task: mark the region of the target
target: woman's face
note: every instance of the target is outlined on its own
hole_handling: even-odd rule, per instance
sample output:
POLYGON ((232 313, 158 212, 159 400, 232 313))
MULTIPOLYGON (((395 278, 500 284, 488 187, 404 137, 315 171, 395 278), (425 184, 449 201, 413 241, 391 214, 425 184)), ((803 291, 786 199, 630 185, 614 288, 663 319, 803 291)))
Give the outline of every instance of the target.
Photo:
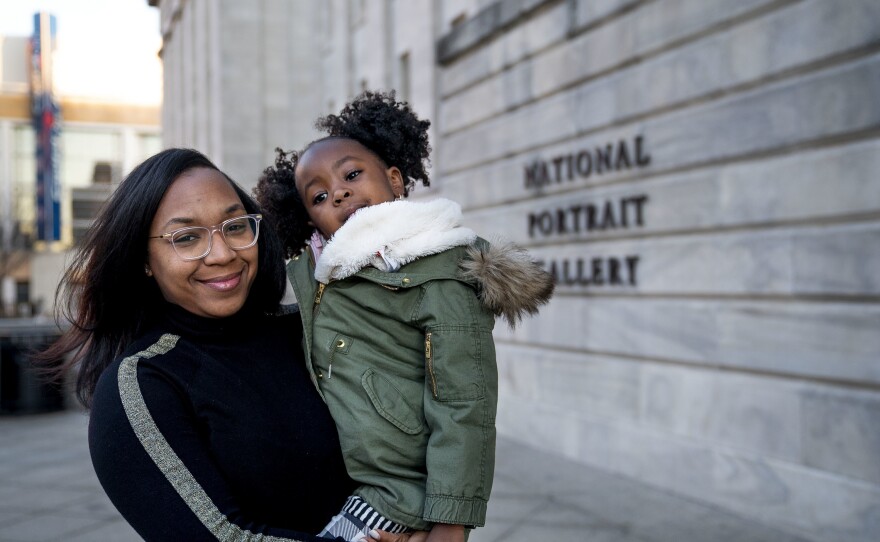
MULTIPOLYGON (((258 270, 258 245, 237 251, 230 249, 219 231, 214 231, 210 253, 202 259, 187 261, 181 258, 167 239, 148 239, 148 273, 153 276, 165 300, 200 316, 217 318, 231 316, 243 307, 258 270)), ((181 174, 167 190, 152 221, 149 236, 153 237, 188 226, 212 227, 228 219, 248 214, 242 203, 223 173, 209 168, 195 168, 181 174)))
POLYGON ((386 167, 374 153, 356 141, 351 139, 331 138, 313 144, 300 158, 296 168, 296 187, 309 215, 310 224, 314 226, 328 239, 356 212, 362 208, 393 200, 403 194, 404 186, 401 173, 397 167, 386 167))

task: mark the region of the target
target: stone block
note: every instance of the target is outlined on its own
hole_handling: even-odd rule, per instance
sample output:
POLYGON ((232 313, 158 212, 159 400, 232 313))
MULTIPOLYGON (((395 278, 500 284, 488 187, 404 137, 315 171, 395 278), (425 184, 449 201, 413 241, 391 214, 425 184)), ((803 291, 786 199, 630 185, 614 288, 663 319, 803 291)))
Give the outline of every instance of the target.
POLYGON ((579 354, 552 350, 509 345, 499 341, 496 346, 498 356, 501 385, 511 395, 523 399, 540 401, 548 405, 577 412, 587 412, 596 417, 636 420, 639 415, 640 373, 638 364, 632 361, 590 354, 579 354))
POLYGON ((444 95, 453 94, 503 69, 513 65, 534 53, 561 41, 565 38, 570 22, 570 11, 564 2, 559 2, 506 31, 495 39, 472 51, 441 70, 440 83, 440 92, 444 95))
POLYGON ((880 508, 880 491, 874 486, 786 462, 763 458, 688 438, 681 438, 623 423, 610 424, 583 416, 578 430, 580 435, 578 460, 636 478, 645 483, 723 507, 770 524, 778 525, 816 542, 873 541, 880 508))
POLYGON ((440 64, 450 63, 482 42, 494 38, 497 34, 526 17, 529 13, 555 0, 506 0, 491 3, 472 17, 440 38, 437 47, 437 59, 440 64))
POLYGON ((740 94, 599 132, 594 132, 614 121, 617 96, 608 91, 595 103, 584 102, 578 90, 552 96, 443 139, 439 160, 444 175, 524 153, 523 161, 528 162, 538 147, 547 152, 546 146, 562 141, 588 148, 644 134, 653 172, 701 164, 737 159, 824 138, 839 137, 872 129, 880 125, 880 106, 872 98, 880 92, 880 57, 874 55, 806 77, 790 79, 740 94))
MULTIPOLYGON (((670 34, 661 38, 680 45, 649 48, 638 42, 640 34, 629 31, 660 11, 675 10, 668 4, 643 6, 620 18, 558 46, 512 57, 512 62, 480 77, 474 84, 457 92, 444 86, 445 97, 440 110, 444 135, 456 131, 584 81, 588 81, 579 92, 583 102, 593 104, 604 91, 618 96, 614 118, 620 120, 692 100, 870 45, 878 39, 878 30, 871 23, 880 13, 880 7, 869 0, 858 0, 845 10, 826 0, 813 0, 768 12, 760 17, 730 25, 697 39, 680 43, 679 33, 698 32, 721 17, 740 17, 745 9, 763 8, 762 3, 722 5, 723 10, 703 10, 688 6, 687 17, 667 18, 670 34), (512 82, 521 82, 522 88, 514 93, 506 90, 512 82), (700 20, 685 21, 689 16, 700 20), (640 62, 630 64, 636 56, 640 62)), ((623 10, 633 7, 633 2, 615 1, 607 6, 581 1, 576 9, 597 9, 599 13, 623 10)), ((442 81, 458 78, 459 70, 453 67, 443 71, 442 81)))
POLYGON ((769 379, 752 375, 742 375, 727 373, 718 373, 711 388, 714 397, 711 406, 698 426, 693 428, 694 432, 709 441, 770 458, 799 462, 801 458, 802 447, 801 410, 798 395, 791 383, 777 379, 769 379))
POLYGON ((685 495, 691 495, 711 485, 713 469, 713 452, 705 443, 671 436, 637 424, 617 422, 613 423, 593 418, 583 412, 579 418, 577 454, 572 459, 626 476, 685 495))
POLYGON ((538 374, 542 367, 547 356, 542 353, 536 353, 530 349, 500 342, 496 342, 496 358, 498 370, 499 386, 503 393, 513 396, 534 400, 538 398, 538 374))
POLYGON ((805 389, 801 395, 803 414, 803 445, 804 463, 811 467, 880 485, 880 393, 867 391, 860 393, 838 391, 834 393, 819 389, 805 389))
POLYGON ((806 469, 797 465, 720 451, 717 455, 714 487, 702 497, 708 501, 748 516, 794 530, 817 542, 867 542, 874 541, 880 513, 880 492, 877 487, 843 477, 836 477, 820 470, 806 469))
POLYGON ((568 455, 569 459, 613 473, 636 479, 640 477, 642 459, 645 451, 640 443, 636 446, 632 446, 633 442, 629 437, 632 424, 627 424, 588 417, 588 413, 579 413, 576 426, 576 446, 574 452, 568 455))
POLYGON ((643 364, 642 419, 647 424, 677 435, 695 438, 710 445, 723 445, 757 454, 795 462, 801 462, 801 414, 799 389, 789 382, 757 376, 651 364, 643 364))
POLYGON ((772 234, 685 236, 665 239, 643 238, 628 240, 555 246, 547 245, 531 249, 532 256, 557 278, 559 293, 612 293, 724 295, 788 295, 792 293, 791 234, 772 234))
POLYGON ((581 412, 588 412, 593 416, 611 419, 636 419, 639 407, 639 372, 636 365, 595 356, 582 357, 577 363, 572 363, 575 356, 568 354, 568 361, 554 361, 544 365, 539 373, 540 399, 547 404, 581 412))
POLYGON ((880 275, 876 272, 880 267, 880 229, 854 224, 847 227, 837 228, 819 226, 811 231, 796 233, 792 241, 792 253, 793 289, 799 293, 841 293, 855 295, 880 295, 880 275))
POLYGON ((863 384, 880 382, 880 334, 876 333, 880 325, 880 309, 875 305, 836 303, 752 303, 744 302, 722 307, 715 311, 720 335, 717 337, 718 357, 725 366, 750 368, 792 375, 808 375, 820 378, 839 379, 863 384))
MULTIPOLYGON (((468 225, 486 236, 501 234, 521 244, 535 246, 556 239, 567 241, 588 238, 570 234, 546 236, 529 235, 529 214, 555 210, 573 205, 600 204, 642 194, 649 198, 644 207, 644 224, 651 232, 673 234, 678 230, 693 231, 711 228, 828 218, 874 212, 880 201, 880 183, 873 182, 873 172, 880 170, 880 142, 870 140, 817 150, 806 150, 797 154, 728 164, 713 168, 638 179, 639 170, 629 170, 610 174, 614 184, 594 186, 595 182, 603 182, 601 176, 572 180, 545 186, 538 200, 524 186, 526 160, 508 160, 445 178, 441 182, 446 196, 462 203, 468 225), (572 194, 572 188, 587 188, 591 190, 572 194)), ((543 159, 578 153, 578 147, 568 144, 552 148, 543 159)), ((591 231, 590 240, 621 235, 621 230, 591 231)))
POLYGON ((739 20, 759 15, 764 11, 784 4, 770 0, 748 0, 734 3, 724 2, 707 2, 699 0, 673 0, 659 4, 649 3, 634 13, 636 17, 632 22, 637 50, 642 52, 669 46, 672 43, 688 40, 701 33, 730 26, 739 20))
POLYGON ((641 358, 677 361, 692 364, 762 371, 793 377, 803 376, 848 381, 863 385, 880 383, 880 333, 880 308, 870 304, 745 301, 557 296, 543 309, 540 316, 523 321, 515 331, 495 328, 496 340, 524 342, 537 346, 548 345, 561 349, 584 350, 641 358))
MULTIPOLYGON (((880 144, 875 139, 815 150, 805 150, 797 154, 751 160, 692 171, 657 175, 649 169, 628 169, 582 178, 566 179, 544 186, 537 193, 526 188, 526 169, 534 159, 527 156, 493 163, 443 178, 440 182, 447 196, 462 203, 469 225, 486 235, 503 232, 505 236, 524 244, 534 243, 542 237, 529 238, 528 214, 561 208, 569 203, 582 205, 642 194, 647 195, 649 203, 645 206, 645 223, 653 232, 703 229, 714 226, 732 226, 854 215, 875 211, 880 197, 880 184, 872 182, 874 172, 880 170, 880 144), (592 189, 572 194, 571 190, 587 187, 592 189), (675 200, 675 205, 664 204, 675 200)), ((594 138, 569 142, 549 148, 536 158, 550 162, 556 156, 568 156, 593 147, 594 138)), ((592 237, 601 238, 605 233, 593 231, 592 237)), ((560 237, 562 241, 575 238, 569 235, 560 237)))
POLYGON ((533 444, 540 443, 541 449, 557 455, 571 456, 576 453, 578 428, 577 413, 571 411, 567 412, 507 394, 500 389, 496 425, 498 435, 515 435, 519 439, 533 444))
POLYGON ((595 26, 605 19, 625 10, 638 8, 640 4, 646 3, 643 0, 569 0, 572 11, 572 32, 581 32, 586 29, 595 26))
POLYGON ((875 223, 807 228, 783 228, 742 233, 728 232, 658 238, 650 236, 618 240, 611 238, 600 242, 564 243, 562 239, 530 248, 530 254, 557 278, 558 293, 611 293, 786 296, 795 295, 845 296, 855 300, 880 295, 880 278, 871 270, 880 268, 880 228, 875 223))

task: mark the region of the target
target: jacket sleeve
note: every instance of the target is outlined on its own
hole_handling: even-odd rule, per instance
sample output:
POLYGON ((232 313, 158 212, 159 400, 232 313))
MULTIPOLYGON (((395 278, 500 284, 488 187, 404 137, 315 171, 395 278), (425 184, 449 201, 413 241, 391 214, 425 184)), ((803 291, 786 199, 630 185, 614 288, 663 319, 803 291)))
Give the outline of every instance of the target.
POLYGON ((497 371, 492 333, 494 317, 481 307, 472 288, 456 280, 441 280, 428 283, 420 308, 424 321, 426 377, 424 404, 425 417, 431 431, 426 455, 427 483, 424 519, 433 522, 479 526, 484 526, 487 504, 493 480, 495 449, 495 420, 497 404, 497 371))
POLYGON ((147 367, 140 367, 128 357, 122 364, 113 364, 103 374, 95 391, 89 425, 89 446, 94 468, 107 495, 122 515, 146 541, 180 540, 197 541, 251 540, 315 542, 322 540, 312 535, 261 524, 245 514, 215 465, 210 453, 199 437, 193 416, 182 393, 159 373, 147 367))

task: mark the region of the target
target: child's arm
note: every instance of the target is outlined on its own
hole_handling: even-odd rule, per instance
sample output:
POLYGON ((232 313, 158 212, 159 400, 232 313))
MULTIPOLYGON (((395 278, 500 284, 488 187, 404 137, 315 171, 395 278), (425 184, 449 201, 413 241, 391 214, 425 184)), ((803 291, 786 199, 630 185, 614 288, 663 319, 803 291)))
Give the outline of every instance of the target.
POLYGON ((439 523, 434 525, 429 534, 426 542, 464 542, 464 527, 465 526, 439 523))
POLYGON ((435 281, 427 287, 420 306, 425 336, 426 381, 423 401, 426 420, 431 432, 426 452, 427 482, 423 518, 430 522, 462 526, 482 526, 485 522, 486 508, 493 481, 495 448, 495 420, 497 401, 497 372, 492 331, 494 316, 481 307, 473 289, 458 280, 435 281))

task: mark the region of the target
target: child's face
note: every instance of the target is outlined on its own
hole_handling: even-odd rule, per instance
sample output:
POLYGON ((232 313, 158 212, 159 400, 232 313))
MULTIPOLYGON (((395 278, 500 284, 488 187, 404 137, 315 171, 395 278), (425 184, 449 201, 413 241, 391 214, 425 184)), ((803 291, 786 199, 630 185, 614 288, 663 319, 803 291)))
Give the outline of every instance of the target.
POLYGON ((300 158, 295 171, 297 189, 309 215, 310 224, 314 226, 328 239, 358 210, 365 207, 394 200, 405 192, 401 173, 397 167, 387 168, 375 154, 356 141, 342 138, 323 140, 312 145, 300 158))

